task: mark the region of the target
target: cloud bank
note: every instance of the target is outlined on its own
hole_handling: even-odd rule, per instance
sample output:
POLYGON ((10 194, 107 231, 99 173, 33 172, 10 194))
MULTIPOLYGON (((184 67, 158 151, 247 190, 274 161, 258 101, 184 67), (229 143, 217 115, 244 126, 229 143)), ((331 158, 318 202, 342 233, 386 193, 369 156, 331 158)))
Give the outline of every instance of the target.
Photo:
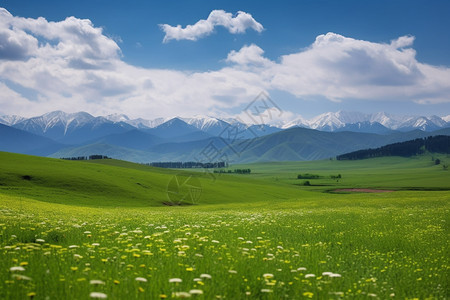
POLYGON ((126 63, 122 60, 120 48, 115 41, 103 34, 102 29, 94 26, 91 21, 70 17, 58 22, 50 22, 43 18, 24 18, 12 16, 7 10, 0 8, 0 109, 4 114, 35 115, 58 109, 70 112, 82 110, 103 115, 120 111, 131 116, 149 118, 174 116, 191 116, 197 114, 224 116, 224 112, 246 105, 262 91, 269 92, 275 90, 287 92, 299 98, 319 96, 335 101, 354 99, 361 101, 390 100, 428 104, 450 102, 450 68, 425 64, 418 61, 413 46, 414 36, 402 36, 386 44, 354 39, 334 33, 319 35, 308 48, 282 56, 275 61, 264 56, 264 50, 253 44, 229 52, 226 58, 227 66, 216 70, 201 72, 193 72, 178 70, 141 68, 126 63))
POLYGON ((165 33, 163 41, 165 44, 171 40, 188 40, 195 41, 212 33, 216 26, 224 26, 231 34, 243 33, 248 29, 252 29, 258 32, 263 32, 263 26, 254 19, 251 14, 239 10, 235 17, 230 13, 220 10, 213 10, 205 21, 203 18, 193 25, 188 25, 183 29, 181 25, 173 26, 166 24, 161 24, 160 27, 165 33))

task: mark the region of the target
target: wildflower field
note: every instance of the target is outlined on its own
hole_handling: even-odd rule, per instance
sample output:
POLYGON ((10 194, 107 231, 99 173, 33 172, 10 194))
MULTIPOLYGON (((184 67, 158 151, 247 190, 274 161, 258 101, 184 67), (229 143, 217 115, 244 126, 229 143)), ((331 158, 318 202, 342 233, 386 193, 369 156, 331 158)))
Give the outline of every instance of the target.
MULTIPOLYGON (((447 174, 434 167, 427 169, 421 166, 422 174, 439 177, 441 190, 427 191, 398 190, 390 193, 323 193, 312 187, 305 188, 291 184, 291 176, 279 172, 275 181, 270 175, 255 174, 255 178, 232 175, 217 178, 213 183, 208 177, 200 178, 205 191, 196 205, 178 206, 156 205, 160 191, 156 178, 161 178, 161 185, 171 176, 171 171, 127 165, 113 160, 108 165, 74 162, 56 162, 71 179, 64 188, 60 177, 38 173, 56 161, 3 154, 3 167, 0 174, 0 299, 162 299, 169 298, 225 299, 445 299, 449 297, 450 252, 448 243, 450 214, 447 174), (85 167, 85 174, 101 174, 89 180, 103 180, 102 174, 122 174, 122 181, 136 180, 149 187, 149 205, 145 206, 137 194, 129 191, 131 202, 120 202, 126 192, 126 184, 118 191, 104 191, 112 199, 88 196, 81 188, 77 190, 76 176, 85 167), (32 180, 16 179, 29 173, 32 180), (214 196, 214 189, 221 201, 206 198, 214 196), (26 165, 18 165, 16 159, 27 161, 26 165), (45 202, 45 191, 50 199, 45 202)), ((343 173, 344 187, 346 175, 351 178, 351 169, 343 173)), ((411 176, 411 170, 405 167, 404 176, 411 176)), ((81 187, 87 185, 79 178, 81 187)))

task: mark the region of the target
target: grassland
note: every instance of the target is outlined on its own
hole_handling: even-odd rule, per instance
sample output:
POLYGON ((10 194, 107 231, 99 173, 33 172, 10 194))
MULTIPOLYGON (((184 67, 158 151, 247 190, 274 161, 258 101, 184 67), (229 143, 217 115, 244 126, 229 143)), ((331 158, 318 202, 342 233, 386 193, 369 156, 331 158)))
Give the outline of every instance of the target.
POLYGON ((216 175, 215 179, 208 175, 194 172, 185 176, 197 176, 204 190, 196 205, 176 206, 161 205, 167 200, 167 183, 180 171, 159 169, 118 161, 72 162, 0 153, 0 299, 87 299, 106 296, 110 299, 150 299, 191 297, 199 299, 421 299, 445 299, 449 297, 449 204, 450 172, 432 164, 431 157, 408 159, 391 158, 350 162, 331 161, 250 165, 252 175, 216 175), (327 193, 336 187, 363 187, 396 189, 393 193, 353 194, 327 193), (329 179, 310 180, 313 186, 305 187, 295 176, 300 173, 314 173, 325 176, 342 174, 340 181, 329 179))

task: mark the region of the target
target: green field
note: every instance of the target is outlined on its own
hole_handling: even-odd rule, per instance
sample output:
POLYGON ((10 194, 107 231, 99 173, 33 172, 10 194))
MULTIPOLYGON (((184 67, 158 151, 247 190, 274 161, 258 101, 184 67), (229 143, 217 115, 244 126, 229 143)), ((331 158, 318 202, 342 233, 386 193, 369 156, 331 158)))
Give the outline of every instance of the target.
MULTIPOLYGON (((213 177, 198 170, 188 173, 178 170, 159 169, 115 160, 81 161, 63 161, 0 152, 0 299, 89 299, 106 296, 110 299, 150 299, 191 297, 201 299, 445 299, 449 297, 450 248, 448 244, 450 213, 450 171, 434 164, 431 155, 412 158, 382 158, 358 161, 328 161, 273 163, 233 166, 253 170, 249 175, 217 174, 213 177), (203 191, 193 204, 190 197, 179 207, 167 195, 167 187, 176 174, 196 178, 203 191), (365 188, 394 190, 387 193, 337 193, 331 191, 341 188, 365 188), (305 173, 321 175, 321 179, 311 179, 309 187, 296 175, 305 173), (339 180, 329 176, 342 174, 339 180)), ((446 155, 438 155, 443 164, 450 162, 446 155)))

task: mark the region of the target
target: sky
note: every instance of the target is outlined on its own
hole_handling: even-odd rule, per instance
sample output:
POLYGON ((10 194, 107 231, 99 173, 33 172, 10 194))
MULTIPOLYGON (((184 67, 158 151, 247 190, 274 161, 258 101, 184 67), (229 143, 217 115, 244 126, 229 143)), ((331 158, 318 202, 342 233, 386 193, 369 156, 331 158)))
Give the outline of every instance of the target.
POLYGON ((322 113, 342 110, 369 113, 384 111, 391 114, 445 116, 450 114, 450 17, 450 1, 389 0, 369 1, 352 0, 250 1, 149 1, 91 0, 68 1, 0 0, 0 115, 13 114, 29 117, 55 110, 70 112, 85 111, 97 116, 121 112, 133 118, 153 119, 159 117, 206 115, 225 118, 240 115, 262 95, 283 112, 279 117, 285 121, 299 117, 310 118, 322 113))

